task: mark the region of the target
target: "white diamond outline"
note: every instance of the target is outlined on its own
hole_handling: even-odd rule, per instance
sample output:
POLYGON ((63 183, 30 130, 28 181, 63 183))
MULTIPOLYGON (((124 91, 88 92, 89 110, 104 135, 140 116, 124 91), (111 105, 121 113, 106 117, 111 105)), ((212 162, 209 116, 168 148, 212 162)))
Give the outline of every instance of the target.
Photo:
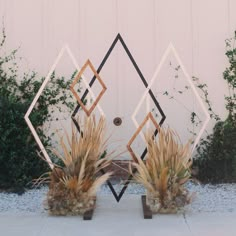
MULTIPOLYGON (((175 48, 172 43, 169 43, 169 44, 162 57, 145 91, 142 97, 137 105, 133 114, 132 115, 132 120, 136 127, 137 129, 138 127, 138 123, 135 117, 137 114, 145 98, 147 98, 148 93, 151 88, 153 84, 156 80, 159 73, 163 65, 166 60, 168 55, 172 52, 174 55, 183 72, 185 77, 190 85, 190 86, 206 117, 206 119, 203 123, 202 127, 199 132, 195 139, 191 152, 192 154, 200 141, 202 135, 207 126, 207 125, 211 118, 202 100, 195 87, 195 86, 185 68, 175 48)), ((142 132, 142 134, 141 133, 143 139, 144 136, 142 132)))
MULTIPOLYGON (((24 118, 31 132, 35 139, 35 140, 44 156, 50 167, 52 170, 54 167, 54 165, 51 160, 46 149, 40 139, 36 131, 29 118, 30 115, 34 107, 37 102, 43 91, 50 79, 52 74, 59 62, 63 55, 67 52, 73 64, 79 73, 80 69, 81 70, 67 43, 65 46, 63 46, 58 55, 41 86, 38 91, 34 98, 25 115, 24 118)), ((84 75, 81 75, 82 79, 91 95, 94 100, 95 96, 90 87, 84 75)), ((102 109, 98 103, 97 105, 98 109, 101 115, 105 117, 105 115, 102 109)))

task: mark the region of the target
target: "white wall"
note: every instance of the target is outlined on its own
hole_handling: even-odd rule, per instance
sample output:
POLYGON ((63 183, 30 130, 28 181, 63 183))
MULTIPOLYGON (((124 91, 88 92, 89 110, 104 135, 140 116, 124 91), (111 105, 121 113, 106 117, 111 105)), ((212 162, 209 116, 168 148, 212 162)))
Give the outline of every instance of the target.
MULTIPOLYGON (((201 81, 209 85, 209 95, 215 110, 223 119, 226 114, 225 110, 224 95, 227 91, 225 82, 222 78, 222 74, 227 64, 224 41, 227 38, 232 37, 236 26, 236 0, 107 0, 0 0, 0 16, 4 21, 7 34, 7 41, 6 50, 20 47, 20 54, 24 59, 24 65, 30 69, 34 69, 45 76, 53 63, 58 53, 64 44, 68 43, 81 67, 88 57, 97 68, 117 33, 121 33, 143 74, 149 82, 166 48, 172 42, 189 74, 199 77, 201 81)), ((130 119, 133 110, 139 100, 144 89, 125 54, 119 45, 114 51, 107 65, 101 73, 102 78, 109 86, 109 93, 102 99, 101 104, 107 112, 107 116, 111 126, 114 116, 121 116, 124 120, 123 127, 117 128, 113 127, 111 131, 115 133, 116 139, 124 139, 122 146, 128 141, 135 129, 130 119)), ((185 129, 186 125, 183 118, 178 114, 178 121, 173 128, 185 129)), ((58 65, 58 72, 66 73, 69 61, 58 65)), ((155 82, 152 91, 158 91, 163 83, 155 82)), ((160 76, 165 80, 169 78, 166 70, 160 76)), ((162 104, 166 111, 171 108, 162 104)), ((172 112, 178 113, 173 105, 172 112)))

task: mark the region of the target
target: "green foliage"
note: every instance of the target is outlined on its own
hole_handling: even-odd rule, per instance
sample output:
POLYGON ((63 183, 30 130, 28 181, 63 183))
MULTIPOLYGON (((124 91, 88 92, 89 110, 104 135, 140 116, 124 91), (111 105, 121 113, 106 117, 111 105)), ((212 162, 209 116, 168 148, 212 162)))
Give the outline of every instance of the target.
POLYGON ((198 154, 194 160, 194 166, 198 168, 198 177, 200 181, 207 182, 227 182, 236 181, 236 129, 235 122, 234 124, 230 118, 225 121, 221 121, 217 122, 213 130, 213 133, 209 135, 204 139, 202 139, 200 144, 197 149, 198 154))
POLYGON ((229 112, 229 118, 233 120, 232 121, 236 122, 236 91, 235 93, 236 85, 236 39, 236 30, 235 33, 234 38, 233 38, 226 40, 226 55, 228 59, 229 63, 229 67, 227 67, 223 74, 223 76, 226 81, 228 85, 229 92, 228 96, 225 96, 226 102, 226 108, 229 112))
MULTIPOLYGON (((196 86, 201 92, 202 93, 202 97, 207 107, 208 111, 212 120, 213 118, 216 121, 220 121, 220 117, 214 111, 212 107, 212 104, 209 98, 208 87, 206 83, 202 84, 199 79, 199 78, 193 76, 192 78, 196 86)), ((196 123, 195 119, 195 115, 197 114, 192 114, 191 117, 191 121, 194 125, 196 123)))
MULTIPOLYGON (((229 61, 229 65, 223 73, 223 77, 226 81, 228 86, 229 94, 225 96, 226 104, 226 108, 228 112, 228 118, 224 121, 219 121, 219 116, 215 115, 212 110, 210 106, 210 102, 207 96, 205 96, 209 108, 211 113, 211 117, 216 119, 218 121, 215 125, 212 134, 208 135, 205 139, 201 140, 201 142, 197 149, 197 154, 194 161, 194 165, 198 170, 198 178, 202 181, 219 182, 232 181, 236 182, 236 95, 235 91, 236 85, 236 50, 235 46, 236 38, 236 31, 234 38, 226 40, 226 55, 229 61)), ((205 91, 205 95, 208 95, 205 85, 199 89, 203 89, 205 91)))
POLYGON ((34 178, 46 171, 47 167, 46 163, 38 158, 35 152, 37 146, 33 138, 32 138, 24 120, 23 117, 28 107, 27 104, 9 99, 9 97, 0 97, 0 114, 1 118, 0 125, 0 131, 1 135, 0 140, 1 151, 0 156, 0 188, 17 188, 25 186, 29 182, 34 178))
MULTIPOLYGON (((37 156, 37 145, 24 119, 24 116, 32 101, 45 78, 38 78, 37 73, 33 72, 24 73, 21 77, 18 66, 19 59, 16 58, 17 49, 6 55, 3 52, 3 48, 6 38, 5 32, 3 29, 3 36, 0 45, 0 132, 0 188, 13 188, 26 186, 32 179, 37 178, 48 170, 47 164, 37 156)), ((70 81, 65 82, 64 77, 56 78, 53 72, 50 82, 45 89, 43 93, 40 97, 30 117, 30 119, 38 134, 41 140, 46 147, 51 145, 51 138, 46 136, 43 130, 43 126, 46 122, 51 120, 56 107, 60 112, 63 106, 73 109, 72 96, 69 92, 69 87, 70 81)), ((74 72, 72 77, 76 76, 74 72)))

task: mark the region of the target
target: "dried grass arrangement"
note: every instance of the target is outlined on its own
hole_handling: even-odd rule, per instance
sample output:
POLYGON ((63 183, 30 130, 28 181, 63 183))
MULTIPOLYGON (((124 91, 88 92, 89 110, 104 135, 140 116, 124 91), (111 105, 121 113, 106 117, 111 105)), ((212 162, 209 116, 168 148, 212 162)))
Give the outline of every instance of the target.
POLYGON ((67 143, 65 142, 63 137, 60 137, 60 145, 63 151, 63 155, 56 151, 54 151, 55 155, 63 162, 63 166, 55 166, 50 173, 50 179, 49 190, 47 196, 47 203, 50 215, 80 215, 95 208, 96 198, 96 190, 110 177, 111 173, 107 173, 103 175, 99 174, 100 170, 108 166, 111 162, 110 155, 106 155, 101 158, 102 155, 106 149, 107 140, 105 138, 105 120, 102 116, 97 124, 95 117, 94 116, 89 118, 84 118, 84 123, 82 127, 83 131, 82 135, 77 132, 75 128, 72 128, 72 137, 70 138, 67 132, 65 135, 67 143))
POLYGON ((146 135, 147 155, 145 163, 139 158, 137 158, 137 163, 133 162, 129 169, 130 172, 133 176, 135 181, 142 184, 147 189, 146 203, 150 208, 153 213, 176 213, 181 208, 187 204, 189 204, 191 200, 191 196, 184 185, 191 177, 191 173, 190 168, 192 163, 190 151, 190 141, 184 146, 180 144, 178 136, 174 131, 169 128, 165 129, 160 128, 157 137, 153 138, 151 134, 146 135), (137 173, 133 173, 132 166, 137 169, 137 173))

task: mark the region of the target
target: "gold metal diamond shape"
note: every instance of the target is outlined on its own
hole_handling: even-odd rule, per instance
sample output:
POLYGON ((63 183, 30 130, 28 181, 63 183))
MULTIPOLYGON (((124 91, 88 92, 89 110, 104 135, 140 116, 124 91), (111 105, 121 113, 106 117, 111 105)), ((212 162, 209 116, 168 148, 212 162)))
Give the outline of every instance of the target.
POLYGON ((159 130, 160 128, 160 127, 153 116, 151 112, 150 111, 138 128, 134 134, 129 141, 127 145, 127 148, 132 157, 135 162, 137 162, 137 158, 132 148, 131 147, 132 144, 138 135, 142 130, 145 125, 148 121, 150 119, 153 123, 156 129, 159 130))
POLYGON ((107 88, 106 87, 104 83, 98 74, 96 70, 93 66, 89 59, 88 59, 84 65, 81 69, 77 76, 75 78, 70 87, 70 89, 80 105, 84 111, 87 115, 87 116, 91 116, 90 115, 95 108, 102 96, 105 92, 107 88), (90 68, 95 76, 96 78, 99 82, 102 88, 101 92, 99 94, 95 100, 94 102, 89 109, 87 109, 83 102, 74 88, 75 86, 81 78, 83 74, 83 73, 87 67, 91 67, 90 68))

